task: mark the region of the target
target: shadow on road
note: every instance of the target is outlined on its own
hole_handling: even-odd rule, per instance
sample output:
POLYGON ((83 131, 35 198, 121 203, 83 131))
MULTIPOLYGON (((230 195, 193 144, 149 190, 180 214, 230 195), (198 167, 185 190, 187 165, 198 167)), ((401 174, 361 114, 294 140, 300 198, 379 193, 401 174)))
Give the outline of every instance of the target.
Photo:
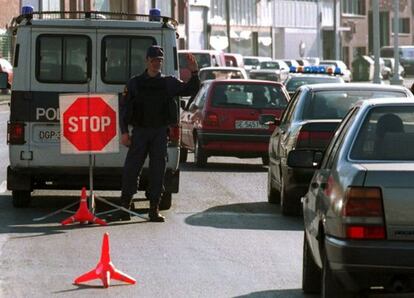
MULTIPOLYGON (((37 235, 29 235, 13 237, 14 238, 29 238, 62 233, 72 229, 78 229, 81 224, 79 222, 64 226, 59 223, 73 214, 65 212, 61 212, 57 214, 40 221, 33 221, 34 218, 40 218, 65 207, 79 200, 78 196, 33 196, 31 207, 27 208, 13 208, 11 196, 4 195, 0 197, 0 234, 11 233, 24 234, 28 234, 32 233, 37 235)), ((96 214, 113 208, 96 200, 96 214)), ((110 223, 112 225, 135 224, 145 222, 139 219, 138 221, 110 223)), ((91 224, 82 224, 82 228, 99 228, 99 225, 91 224)), ((118 204, 118 198, 104 197, 113 203, 118 204)), ((134 209, 138 213, 146 213, 148 209, 134 209)), ((75 211, 79 208, 79 204, 77 204, 68 210, 75 211)), ((106 219, 106 215, 103 215, 99 218, 106 219)))
POLYGON ((281 214, 279 206, 271 206, 266 202, 254 202, 252 203, 242 203, 226 205, 216 206, 190 216, 185 219, 185 222, 190 225, 199 226, 207 226, 225 229, 247 229, 270 230, 294 230, 299 231, 303 230, 303 221, 302 217, 288 217, 281 214))
POLYGON ((244 295, 232 297, 235 298, 287 298, 301 298, 305 297, 310 298, 315 298, 320 296, 318 295, 314 295, 304 294, 302 290, 300 289, 284 289, 280 290, 272 290, 257 292, 252 293, 244 295))
POLYGON ((187 172, 248 172, 267 172, 267 167, 260 164, 251 164, 235 163, 231 163, 209 162, 205 167, 201 168, 197 167, 192 161, 187 163, 180 163, 180 171, 187 172))

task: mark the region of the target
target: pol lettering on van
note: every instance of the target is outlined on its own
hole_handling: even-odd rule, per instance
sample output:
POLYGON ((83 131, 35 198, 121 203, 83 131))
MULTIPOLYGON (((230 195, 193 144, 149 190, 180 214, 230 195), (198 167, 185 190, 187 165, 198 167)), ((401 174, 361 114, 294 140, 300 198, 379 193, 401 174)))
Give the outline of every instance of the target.
POLYGON ((60 117, 59 108, 36 108, 36 119, 37 121, 46 120, 52 121, 56 120, 59 121, 60 119, 60 117))

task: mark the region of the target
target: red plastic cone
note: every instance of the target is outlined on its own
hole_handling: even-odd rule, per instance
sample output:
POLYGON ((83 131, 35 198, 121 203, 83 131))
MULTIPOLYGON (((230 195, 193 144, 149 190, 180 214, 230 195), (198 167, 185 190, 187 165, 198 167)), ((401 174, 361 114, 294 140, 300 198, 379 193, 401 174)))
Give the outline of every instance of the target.
POLYGON ((135 284, 136 280, 124 273, 116 269, 113 265, 110 258, 109 247, 109 234, 105 232, 103 239, 102 249, 101 256, 100 260, 95 269, 92 270, 80 276, 75 279, 74 284, 80 284, 80 283, 96 279, 101 279, 105 288, 108 288, 110 284, 110 280, 113 279, 125 282, 131 284, 135 284))
POLYGON ((86 188, 84 187, 83 186, 81 194, 81 198, 79 207, 77 211, 74 215, 69 217, 61 222, 62 225, 66 225, 77 221, 78 222, 90 222, 95 223, 101 225, 107 225, 107 224, 104 220, 100 219, 94 215, 90 212, 87 206, 87 201, 86 188))

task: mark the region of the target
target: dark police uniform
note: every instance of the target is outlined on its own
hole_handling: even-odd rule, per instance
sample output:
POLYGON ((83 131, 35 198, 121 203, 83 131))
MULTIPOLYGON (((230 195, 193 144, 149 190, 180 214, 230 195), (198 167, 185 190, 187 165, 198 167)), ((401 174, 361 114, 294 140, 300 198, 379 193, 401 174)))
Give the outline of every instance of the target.
POLYGON ((165 76, 160 73, 155 77, 150 77, 145 70, 141 75, 135 76, 129 80, 126 86, 123 98, 120 103, 120 123, 121 133, 128 133, 128 124, 133 126, 131 142, 124 165, 122 180, 122 191, 121 200, 124 207, 129 208, 133 196, 137 191, 137 182, 147 155, 149 155, 149 185, 146 191, 146 196, 150 201, 151 208, 155 206, 158 208, 159 201, 163 190, 164 177, 166 165, 167 149, 167 133, 168 125, 177 122, 177 114, 174 96, 190 96, 198 92, 200 85, 200 81, 197 72, 193 74, 190 80, 186 83, 172 76, 165 76))

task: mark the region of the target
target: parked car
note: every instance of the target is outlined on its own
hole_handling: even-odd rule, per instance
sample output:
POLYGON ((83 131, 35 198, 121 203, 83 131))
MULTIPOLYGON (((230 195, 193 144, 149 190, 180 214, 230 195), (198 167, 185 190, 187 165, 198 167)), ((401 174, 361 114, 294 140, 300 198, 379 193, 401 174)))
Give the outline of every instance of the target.
POLYGON ((262 123, 272 123, 277 126, 270 139, 269 146, 269 161, 267 194, 269 203, 280 203, 282 213, 288 215, 295 215, 301 212, 300 198, 306 193, 310 181, 314 173, 314 169, 304 168, 290 168, 287 164, 287 157, 291 151, 302 149, 316 149, 324 151, 338 125, 351 106, 359 100, 364 99, 388 97, 413 97, 412 93, 406 88, 402 86, 355 83, 324 84, 306 85, 301 86, 290 101, 281 119, 269 119, 264 116, 260 119, 262 123))
POLYGON ((200 90, 189 107, 184 109, 181 115, 181 161, 186 162, 188 151, 193 151, 195 163, 199 168, 206 165, 209 156, 232 156, 242 158, 252 158, 261 157, 264 165, 268 163, 268 144, 271 133, 275 129, 275 125, 259 124, 259 116, 265 114, 280 117, 288 102, 288 95, 284 86, 280 83, 266 81, 244 80, 208 80, 203 82, 200 90))
POLYGON ((253 56, 244 56, 243 60, 245 69, 248 73, 252 70, 257 68, 259 66, 260 62, 269 61, 273 60, 269 57, 253 56))
POLYGON ((269 61, 260 62, 260 63, 257 69, 251 70, 249 74, 250 79, 266 80, 273 81, 281 82, 285 81, 289 74, 289 66, 282 60, 273 60, 269 61))
POLYGON ((290 73, 284 84, 291 98, 298 88, 303 85, 307 85, 325 83, 345 83, 341 76, 337 76, 325 74, 298 74, 290 73))
MULTIPOLYGON (((412 45, 408 45, 402 46, 401 44, 398 48, 399 52, 399 56, 400 62, 404 68, 406 73, 412 75, 410 74, 414 74, 414 46, 412 45)), ((380 56, 382 57, 386 57, 393 58, 394 56, 394 46, 383 46, 380 50, 380 56)))
MULTIPOLYGON (((393 58, 387 58, 383 57, 381 58, 384 62, 384 64, 389 70, 389 72, 384 76, 383 74, 383 78, 386 79, 390 79, 393 77, 395 70, 395 59, 393 58)), ((399 65, 398 69, 399 75, 399 77, 402 78, 406 77, 406 75, 404 67, 400 64, 399 65)))
POLYGON ((352 80, 352 74, 351 72, 344 62, 340 60, 323 60, 319 62, 319 65, 333 65, 340 68, 343 75, 342 75, 345 82, 351 82, 352 80))
POLYGON ((188 81, 191 77, 191 71, 187 67, 187 60, 186 56, 189 52, 194 56, 198 64, 199 68, 214 66, 220 66, 224 67, 226 66, 224 54, 223 52, 214 50, 178 50, 179 69, 180 77, 184 82, 188 81))
POLYGON ((414 200, 411 199, 414 192, 414 132, 414 103, 412 99, 392 98, 360 102, 351 109, 336 132, 324 155, 320 151, 308 150, 292 151, 288 157, 288 165, 292 168, 301 168, 317 169, 311 181, 308 192, 303 198, 303 212, 305 231, 303 254, 303 275, 302 287, 305 293, 322 292, 322 297, 354 297, 355 293, 363 291, 366 296, 371 288, 382 288, 384 292, 405 293, 414 291, 414 200))
POLYGON ((224 53, 225 61, 226 66, 239 67, 244 68, 244 64, 243 57, 241 54, 233 53, 224 53))
POLYGON ((13 81, 13 68, 10 62, 7 60, 3 58, 0 58, 0 72, 3 72, 8 74, 8 84, 7 88, 10 89, 13 81))
POLYGON ((204 67, 206 68, 201 68, 199 74, 200 80, 202 81, 210 79, 248 79, 248 77, 247 73, 244 68, 236 67, 204 67))

